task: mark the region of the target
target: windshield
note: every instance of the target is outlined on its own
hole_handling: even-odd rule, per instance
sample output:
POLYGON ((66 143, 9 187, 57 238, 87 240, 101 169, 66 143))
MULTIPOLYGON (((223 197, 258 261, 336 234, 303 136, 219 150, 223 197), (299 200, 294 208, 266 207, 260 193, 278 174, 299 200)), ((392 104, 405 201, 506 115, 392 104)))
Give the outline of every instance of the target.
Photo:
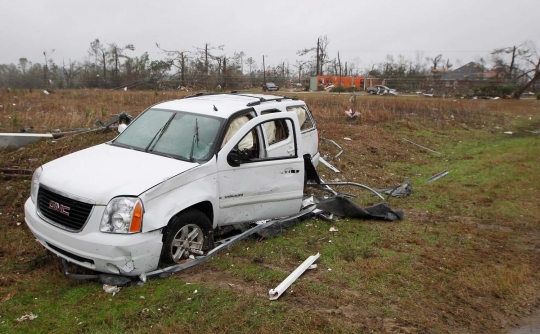
POLYGON ((132 148, 142 151, 164 155, 188 161, 205 161, 210 160, 223 119, 203 115, 156 109, 150 109, 141 115, 112 142, 113 145, 132 148))

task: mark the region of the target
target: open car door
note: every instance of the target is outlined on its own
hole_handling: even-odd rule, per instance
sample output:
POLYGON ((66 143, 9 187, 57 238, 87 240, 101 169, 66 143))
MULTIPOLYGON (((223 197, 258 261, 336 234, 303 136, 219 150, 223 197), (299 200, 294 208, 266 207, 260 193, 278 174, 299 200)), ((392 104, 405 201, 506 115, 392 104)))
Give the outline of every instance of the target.
POLYGON ((303 194, 304 174, 304 161, 302 156, 300 131, 298 119, 295 113, 274 113, 253 118, 242 127, 228 142, 224 144, 217 156, 219 200, 220 211, 219 224, 224 225, 286 216, 295 214, 300 211, 303 194), (268 126, 268 122, 274 122, 277 128, 283 128, 280 139, 287 148, 280 156, 269 156, 267 152, 269 143, 266 132, 261 130, 263 126, 268 126))

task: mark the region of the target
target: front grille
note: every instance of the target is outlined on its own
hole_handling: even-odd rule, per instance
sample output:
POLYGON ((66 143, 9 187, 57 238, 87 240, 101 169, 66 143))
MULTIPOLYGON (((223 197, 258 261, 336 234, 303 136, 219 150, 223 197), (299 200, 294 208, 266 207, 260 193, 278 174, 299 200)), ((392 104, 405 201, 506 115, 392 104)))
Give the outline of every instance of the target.
POLYGON ((40 186, 37 200, 39 213, 54 225, 73 232, 80 231, 85 224, 92 210, 93 206, 92 204, 86 203, 61 195, 42 186, 40 186), (63 212, 67 212, 67 214, 60 212, 58 208, 64 208, 63 212), (70 209, 65 209, 66 207, 70 209))
POLYGON ((71 253, 60 248, 49 243, 47 243, 48 246, 54 250, 72 259, 82 263, 86 262, 91 264, 94 265, 94 261, 91 259, 85 258, 71 253))

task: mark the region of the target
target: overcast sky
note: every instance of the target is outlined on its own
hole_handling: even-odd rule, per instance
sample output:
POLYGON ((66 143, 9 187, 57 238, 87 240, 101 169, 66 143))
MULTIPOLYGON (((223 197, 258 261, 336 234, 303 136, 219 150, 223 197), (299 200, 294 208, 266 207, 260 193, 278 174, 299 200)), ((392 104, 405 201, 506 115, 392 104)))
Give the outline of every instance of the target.
POLYGON ((120 45, 133 44, 136 50, 127 54, 137 56, 147 51, 152 59, 163 58, 154 44, 159 42, 163 48, 189 51, 208 43, 214 46, 225 45, 223 53, 229 56, 241 50, 260 64, 266 54, 266 65, 275 65, 286 60, 293 64, 298 57, 296 51, 305 47, 315 47, 318 36, 327 35, 330 42, 328 50, 333 59, 339 50, 342 61, 357 62, 363 69, 384 60, 387 54, 404 55, 413 60, 417 51, 422 51, 424 57, 440 54, 454 62, 458 59, 464 64, 482 57, 489 57, 489 53, 496 48, 515 45, 530 39, 540 48, 540 0, 359 0, 351 1, 329 0, 224 0, 216 1, 152 0, 92 0, 88 1, 70 0, 0 0, 0 64, 15 63, 23 56, 30 61, 43 63, 43 51, 47 52, 58 65, 64 60, 84 60, 91 42, 97 38, 102 42, 120 45))

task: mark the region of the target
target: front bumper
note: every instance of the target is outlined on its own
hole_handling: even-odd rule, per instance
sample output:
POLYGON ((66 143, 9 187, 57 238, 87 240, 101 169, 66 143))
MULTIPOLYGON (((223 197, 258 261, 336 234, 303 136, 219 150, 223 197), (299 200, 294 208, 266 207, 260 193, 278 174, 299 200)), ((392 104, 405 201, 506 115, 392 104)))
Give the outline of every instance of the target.
POLYGON ((35 204, 29 198, 25 204, 25 221, 37 240, 46 248, 57 255, 71 262, 90 269, 111 274, 119 274, 127 276, 135 276, 157 269, 162 247, 162 231, 158 230, 144 233, 128 234, 114 234, 99 232, 99 225, 105 206, 95 206, 90 217, 82 231, 74 233, 63 230, 48 223, 37 215, 35 204))

